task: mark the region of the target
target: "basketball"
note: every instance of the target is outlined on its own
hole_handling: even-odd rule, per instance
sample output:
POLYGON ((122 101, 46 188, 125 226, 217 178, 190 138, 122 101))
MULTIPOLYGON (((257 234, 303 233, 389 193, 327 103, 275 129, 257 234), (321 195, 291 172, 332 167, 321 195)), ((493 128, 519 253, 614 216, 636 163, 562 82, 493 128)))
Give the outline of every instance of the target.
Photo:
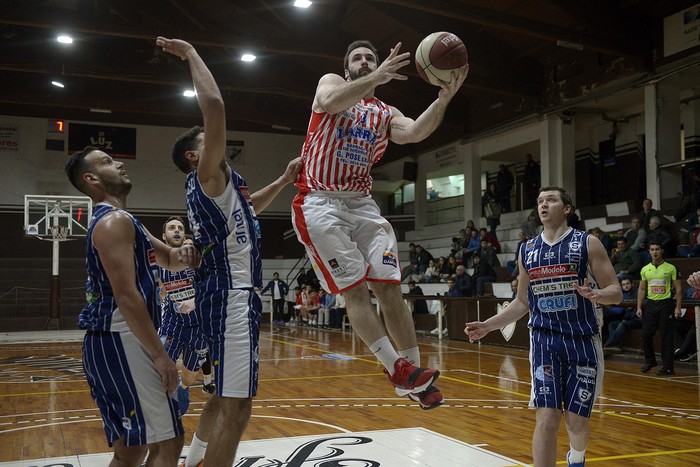
POLYGON ((450 83, 452 71, 457 74, 460 68, 467 64, 468 60, 468 55, 466 47, 459 37, 449 32, 436 32, 431 34, 421 41, 416 51, 415 58, 415 62, 418 73, 427 82, 434 85, 439 86, 441 82, 450 83))

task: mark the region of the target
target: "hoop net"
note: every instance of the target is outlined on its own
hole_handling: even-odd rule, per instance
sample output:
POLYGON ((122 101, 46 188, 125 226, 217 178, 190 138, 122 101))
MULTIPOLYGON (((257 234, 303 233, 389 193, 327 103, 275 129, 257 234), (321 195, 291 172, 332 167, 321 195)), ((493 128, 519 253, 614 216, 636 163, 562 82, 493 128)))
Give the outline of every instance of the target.
POLYGON ((51 227, 52 239, 55 240, 59 241, 63 241, 67 240, 67 238, 68 230, 66 226, 53 226, 51 227))

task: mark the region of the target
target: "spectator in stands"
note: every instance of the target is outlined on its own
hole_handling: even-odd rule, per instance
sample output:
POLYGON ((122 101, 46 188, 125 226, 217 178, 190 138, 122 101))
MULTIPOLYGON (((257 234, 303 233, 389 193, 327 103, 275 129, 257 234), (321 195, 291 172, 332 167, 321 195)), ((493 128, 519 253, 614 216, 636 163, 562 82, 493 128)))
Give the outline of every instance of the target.
POLYGON ((423 277, 423 282, 429 283, 430 282, 440 282, 440 274, 438 269, 437 264, 434 259, 431 259, 425 273, 423 277))
POLYGON ((527 240, 525 233, 521 230, 518 235, 519 239, 516 249, 515 248, 514 258, 506 263, 506 266, 511 273, 511 277, 516 278, 518 274, 518 264, 517 259, 522 243, 527 240))
POLYGON ((448 297, 461 297, 460 293, 456 287, 456 283, 454 278, 452 277, 451 277, 447 279, 447 283, 448 289, 445 293, 444 295, 448 297))
POLYGON ((511 212, 511 194, 514 183, 514 176, 504 164, 500 164, 496 179, 498 201, 502 208, 503 212, 511 212))
POLYGON ((466 246, 459 252, 455 254, 456 259, 463 264, 467 264, 471 261, 471 257, 480 247, 480 243, 479 234, 477 230, 472 230, 466 246))
POLYGON ((609 234, 608 234, 598 227, 595 227, 590 230, 590 233, 599 239, 603 245, 608 255, 609 255, 613 245, 609 234))
POLYGON ((540 167, 539 163, 533 160, 532 154, 528 153, 526 156, 526 163, 524 168, 523 181, 523 187, 526 203, 526 208, 532 208, 536 207, 536 202, 540 186, 540 167))
MULTIPOLYGON (((667 257, 672 257, 676 250, 673 246, 673 239, 667 230, 666 227, 661 224, 661 219, 657 216, 653 216, 649 221, 649 229, 647 233, 647 244, 657 243, 661 245, 667 257)), ((643 262, 647 263, 651 261, 651 256, 649 250, 642 253, 643 262)))
POLYGON ((414 268, 417 263, 416 258, 416 245, 413 243, 409 243, 409 258, 408 265, 402 268, 402 275, 401 279, 402 281, 408 278, 413 274, 418 274, 418 270, 414 268))
MULTIPOLYGON (((642 268, 637 301, 637 316, 642 319, 642 334, 644 355, 646 363, 640 370, 644 373, 650 371, 657 363, 654 347, 653 338, 658 329, 661 335, 661 351, 663 368, 655 373, 660 376, 674 375, 673 358, 673 317, 679 318, 681 314, 682 291, 678 273, 675 266, 665 261, 663 257, 663 248, 660 242, 649 239, 649 251, 651 258, 651 263, 642 268), (675 291, 675 301, 672 297, 672 290, 675 291), (646 297, 648 302, 643 304, 646 297)), ((650 223, 650 228, 653 222, 653 217, 650 223)))
POLYGON ((456 269, 456 273, 454 278, 455 282, 455 286, 459 294, 458 296, 465 297, 471 297, 473 294, 472 277, 466 272, 466 268, 462 265, 458 265, 456 269))
POLYGON ((647 237, 646 230, 642 228, 641 221, 638 216, 634 216, 631 220, 632 227, 626 231, 624 235, 627 241, 628 247, 634 251, 641 252, 646 250, 646 241, 647 237))
MULTIPOLYGON (((606 307, 612 315, 619 316, 620 319, 610 320, 608 326, 608 337, 604 345, 604 349, 612 349, 619 350, 618 346, 621 338, 626 334, 633 330, 642 328, 642 321, 636 314, 636 310, 634 306, 617 306, 615 307, 606 307)), ((623 301, 630 300, 637 300, 637 289, 634 288, 632 280, 628 279, 624 279, 620 282, 623 295, 623 301)))
POLYGON ((335 307, 336 298, 334 294, 328 293, 322 288, 319 291, 318 328, 330 328, 330 309, 335 307))
POLYGON ((342 328, 342 323, 343 317, 346 313, 345 300, 343 294, 336 294, 335 306, 330 308, 329 317, 329 324, 331 328, 342 328))
POLYGON ((482 239, 480 243, 480 247, 477 253, 481 258, 482 262, 486 262, 490 267, 490 268, 495 269, 496 267, 500 267, 500 262, 492 245, 486 240, 482 239))
POLYGON ((700 256, 700 246, 698 240, 699 235, 700 237, 700 230, 695 230, 690 233, 690 239, 688 244, 679 245, 677 248, 677 252, 679 257, 687 258, 700 256))
POLYGON ((439 280, 443 283, 450 274, 449 271, 449 265, 448 260, 445 256, 440 256, 437 261, 436 266, 438 270, 439 276, 439 280))
POLYGON ((416 262, 418 269, 419 280, 424 276, 430 263, 430 261, 434 259, 432 255, 425 249, 420 245, 416 245, 416 262))
POLYGON ((479 233, 480 241, 487 240, 491 244, 496 254, 501 253, 501 246, 496 236, 493 232, 488 232, 486 228, 480 228, 479 233))
POLYGON ((297 297, 301 292, 300 287, 296 287, 292 290, 290 286, 288 293, 286 297, 287 305, 287 312, 284 317, 285 323, 295 320, 298 310, 295 308, 297 297))
POLYGON ((642 265, 642 260, 640 254, 627 247, 627 242, 623 235, 616 240, 616 246, 611 253, 610 258, 617 276, 619 280, 626 279, 636 279, 639 275, 642 265))
MULTIPOLYGON (((416 313, 428 313, 427 304, 425 300, 416 299, 413 303, 413 311, 416 313)), ((421 288, 417 285, 415 281, 410 281, 408 284, 409 290, 407 295, 412 296, 423 296, 424 294, 421 288)))
POLYGON ((454 256, 450 256, 449 258, 448 256, 448 267, 447 269, 448 277, 453 277, 456 273, 456 269, 459 264, 454 256))
POLYGON ((302 289, 306 288, 305 287, 308 283, 306 271, 303 267, 301 267, 298 275, 297 276, 297 282, 298 286, 302 289))
POLYGON ((466 225, 466 229, 477 230, 477 229, 473 221, 471 219, 467 221, 466 225))
POLYGON ((650 221, 652 217, 659 216, 658 212, 652 208, 652 199, 647 198, 642 201, 642 210, 637 216, 641 221, 642 227, 645 231, 649 232, 649 227, 650 221))
POLYGON ((311 285, 315 291, 317 291, 321 288, 320 286, 320 282, 317 277, 315 270, 311 267, 307 270, 306 274, 307 278, 307 285, 311 285))
POLYGON ((316 322, 319 306, 319 294, 316 289, 314 289, 312 285, 306 285, 305 289, 302 292, 302 304, 300 310, 300 325, 307 325, 316 326, 317 320, 316 322))
POLYGON ((501 207, 498 201, 498 195, 496 191, 496 183, 489 183, 487 189, 482 197, 482 203, 484 215, 491 232, 495 235, 497 227, 500 223, 501 207))
POLYGON ((538 235, 538 225, 536 220, 536 216, 533 212, 528 215, 527 220, 523 221, 521 225, 521 229, 525 234, 527 239, 533 238, 538 235))
MULTIPOLYGON (((496 279, 496 274, 493 268, 489 265, 487 261, 482 259, 478 253, 473 256, 474 268, 474 272, 472 277, 472 281, 476 286, 476 292, 477 296, 484 296, 485 283, 493 283, 496 279)), ((482 244, 487 242, 483 241, 482 244)))
POLYGON ((455 254, 463 248, 464 248, 467 242, 468 238, 467 229, 460 229, 458 237, 453 237, 452 240, 451 251, 451 255, 455 254))
POLYGON ((512 297, 514 300, 517 296, 517 294, 518 284, 519 282, 517 277, 516 277, 511 281, 511 285, 512 297))

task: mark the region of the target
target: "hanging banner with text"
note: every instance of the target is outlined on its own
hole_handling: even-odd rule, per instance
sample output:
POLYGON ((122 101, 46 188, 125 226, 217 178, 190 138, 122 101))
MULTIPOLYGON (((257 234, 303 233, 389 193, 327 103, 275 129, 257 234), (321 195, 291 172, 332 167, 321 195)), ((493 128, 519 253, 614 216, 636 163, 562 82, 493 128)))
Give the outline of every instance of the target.
POLYGON ((94 125, 74 123, 69 123, 68 134, 68 150, 69 154, 81 150, 86 146, 94 146, 107 153, 115 158, 121 158, 136 159, 136 129, 134 128, 94 125))
POLYGON ((15 152, 19 150, 19 130, 17 126, 0 126, 0 151, 5 152, 10 151, 15 152))

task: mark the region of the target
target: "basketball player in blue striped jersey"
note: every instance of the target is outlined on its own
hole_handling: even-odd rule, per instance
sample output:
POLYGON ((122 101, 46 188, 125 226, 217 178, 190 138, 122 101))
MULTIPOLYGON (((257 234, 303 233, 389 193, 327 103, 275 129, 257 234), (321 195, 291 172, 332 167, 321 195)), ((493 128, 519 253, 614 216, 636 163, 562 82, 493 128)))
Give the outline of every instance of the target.
MULTIPOLYGON (((181 377, 177 389, 181 416, 185 414, 189 406, 189 387, 194 384, 199 371, 206 357, 208 347, 205 336, 201 334, 200 325, 197 313, 193 313, 195 292, 194 283, 195 270, 189 268, 182 271, 173 272, 161 267, 160 274, 162 321, 159 334, 168 354, 176 362, 181 355, 182 359, 181 377)), ((192 243, 192 239, 186 239, 184 223, 181 217, 173 216, 166 220, 163 226, 162 240, 170 247, 180 247, 186 242, 192 243)), ((205 384, 212 382, 205 379, 205 384)))
POLYGON ((229 466, 233 464, 237 447, 251 415, 252 399, 256 394, 258 377, 258 345, 261 303, 253 288, 262 288, 262 271, 259 247, 260 230, 256 214, 264 210, 284 187, 295 180, 301 166, 298 158, 288 164, 284 174, 268 186, 250 195, 245 180, 229 167, 226 161, 226 119, 223 100, 214 78, 192 45, 184 41, 158 37, 156 42, 163 50, 188 62, 205 128, 194 127, 179 137, 173 148, 173 161, 179 169, 188 175, 185 187, 189 221, 195 244, 202 252, 202 264, 197 273, 195 309, 200 316, 202 331, 207 337, 215 374, 216 392, 205 405, 185 463, 186 467, 199 464, 206 450, 205 466, 229 466))
POLYGON ((71 155, 65 167, 68 178, 77 189, 89 196, 96 205, 87 233, 86 261, 88 277, 86 287, 88 303, 79 315, 79 327, 86 330, 83 346, 83 367, 92 395, 100 410, 108 443, 115 451, 110 466, 139 466, 149 451, 148 466, 175 466, 183 444, 183 430, 177 403, 172 397, 177 385, 177 372, 175 364, 165 351, 156 331, 160 321, 160 309, 157 291, 158 266, 178 271, 196 265, 200 262, 199 252, 192 245, 172 249, 156 238, 136 219, 126 211, 126 200, 132 184, 122 164, 97 148, 89 146, 71 155))
POLYGON ((600 329, 602 322, 601 305, 618 304, 622 299, 622 292, 613 267, 601 242, 593 236, 567 226, 567 217, 574 209, 571 197, 564 189, 557 187, 540 188, 537 200, 538 213, 545 229, 540 235, 522 244, 518 255, 519 268, 517 297, 500 313, 483 322, 469 322, 464 330, 472 342, 517 320, 529 312, 530 354, 532 385, 530 406, 536 408, 536 425, 533 437, 533 457, 535 467, 552 467, 556 464, 557 434, 563 410, 571 448, 567 455, 567 464, 572 467, 584 466, 586 449, 590 436, 590 418, 593 406, 602 386, 604 368, 600 329))

